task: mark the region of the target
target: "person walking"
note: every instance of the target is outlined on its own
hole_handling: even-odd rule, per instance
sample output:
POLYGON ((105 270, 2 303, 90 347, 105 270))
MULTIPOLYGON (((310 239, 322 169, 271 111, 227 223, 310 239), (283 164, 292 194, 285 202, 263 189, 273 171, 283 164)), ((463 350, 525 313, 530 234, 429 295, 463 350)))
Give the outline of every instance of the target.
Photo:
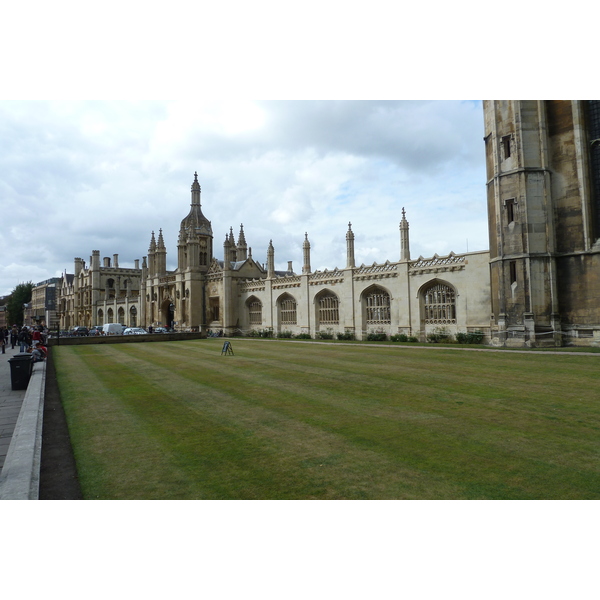
POLYGON ((5 354, 5 350, 7 341, 7 335, 8 331, 4 328, 0 328, 0 342, 1 350, 2 354, 5 354))
POLYGON ((26 351, 29 346, 29 338, 27 329, 24 325, 19 332, 17 340, 20 345, 20 352, 22 353, 26 351))
POLYGON ((13 351, 17 343, 18 333, 18 329, 16 325, 13 325, 11 329, 10 336, 10 340, 13 351))

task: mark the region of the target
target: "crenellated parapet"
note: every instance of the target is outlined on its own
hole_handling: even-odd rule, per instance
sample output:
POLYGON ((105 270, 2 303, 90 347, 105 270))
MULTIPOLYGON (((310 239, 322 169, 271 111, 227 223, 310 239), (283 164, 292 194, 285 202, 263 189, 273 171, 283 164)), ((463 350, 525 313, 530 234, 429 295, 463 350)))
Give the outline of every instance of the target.
POLYGON ((336 267, 334 270, 330 271, 326 269, 323 271, 317 271, 309 276, 309 285, 313 286, 318 285, 331 285, 344 282, 344 272, 340 270, 336 267))
POLYGON ((409 275, 417 275, 430 273, 434 273, 463 270, 467 264, 466 255, 457 255, 453 252, 446 256, 438 256, 436 253, 432 258, 426 259, 421 256, 409 265, 409 275))
POLYGON ((291 288, 296 287, 300 287, 302 278, 299 276, 284 276, 282 277, 276 277, 273 281, 273 289, 291 288))
POLYGON ((374 263, 369 266, 363 264, 352 272, 355 280, 370 280, 394 277, 398 277, 398 264, 387 261, 385 263, 381 264, 374 263))

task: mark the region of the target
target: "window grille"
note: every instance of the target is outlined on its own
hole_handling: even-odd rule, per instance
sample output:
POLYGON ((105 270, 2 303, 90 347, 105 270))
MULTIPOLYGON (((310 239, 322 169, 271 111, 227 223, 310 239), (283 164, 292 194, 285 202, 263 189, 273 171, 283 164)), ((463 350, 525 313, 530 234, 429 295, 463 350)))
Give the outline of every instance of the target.
POLYGON ((376 324, 387 324, 391 323, 390 310, 390 296, 385 292, 380 291, 367 295, 366 298, 367 324, 375 325, 376 324))
POLYGON ((297 323, 296 302, 294 299, 289 298, 281 301, 280 306, 280 320, 281 324, 289 324, 289 325, 297 323))
POLYGON ((428 324, 456 324, 455 294, 454 291, 448 286, 444 284, 436 284, 428 289, 425 293, 424 300, 425 322, 428 324))
POLYGON ((339 300, 336 295, 320 297, 319 302, 319 322, 322 324, 339 324, 339 300))
POLYGON ((260 301, 254 301, 249 303, 248 307, 249 313, 249 321, 250 325, 262 325, 262 305, 260 301))

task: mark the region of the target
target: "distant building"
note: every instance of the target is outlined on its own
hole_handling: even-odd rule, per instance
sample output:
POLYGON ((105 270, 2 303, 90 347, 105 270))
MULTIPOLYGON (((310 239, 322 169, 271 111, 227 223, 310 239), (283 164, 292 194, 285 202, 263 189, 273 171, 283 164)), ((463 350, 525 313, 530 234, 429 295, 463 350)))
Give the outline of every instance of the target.
POLYGON ((4 303, 5 298, 1 298, 0 301, 0 328, 11 327, 8 323, 8 311, 7 307, 4 303))
POLYGON ((30 318, 27 323, 33 325, 40 325, 45 326, 51 329, 56 329, 58 323, 56 307, 57 287, 61 278, 54 277, 36 284, 32 289, 31 312, 30 318))
POLYGON ((60 277, 57 315, 61 329, 69 329, 77 325, 90 327, 107 323, 120 323, 126 326, 134 327, 140 325, 140 287, 142 271, 136 258, 134 268, 121 268, 118 263, 118 254, 113 254, 112 265, 110 257, 105 257, 101 266, 99 251, 93 250, 88 268, 81 258, 74 258, 74 274, 65 273, 60 277))

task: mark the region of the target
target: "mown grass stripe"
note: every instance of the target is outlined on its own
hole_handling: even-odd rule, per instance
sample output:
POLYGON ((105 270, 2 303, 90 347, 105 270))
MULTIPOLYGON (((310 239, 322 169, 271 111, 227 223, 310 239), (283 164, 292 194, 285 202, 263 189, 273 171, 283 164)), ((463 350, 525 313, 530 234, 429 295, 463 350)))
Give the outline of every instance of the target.
POLYGON ((186 488, 185 477, 203 477, 202 485, 186 482, 192 497, 483 497, 491 498, 596 497, 600 495, 597 430, 600 425, 599 407, 589 386, 598 380, 596 357, 569 357, 417 351, 399 353, 393 348, 370 352, 358 347, 235 343, 235 357, 220 357, 221 342, 204 341, 81 347, 76 350, 88 369, 102 382, 102 388, 119 397, 124 421, 137 425, 163 454, 164 469, 183 470, 181 489, 186 488), (183 435, 180 423, 191 423, 183 435), (130 391, 124 394, 115 378, 130 391), (204 462, 196 456, 203 451, 204 462))

